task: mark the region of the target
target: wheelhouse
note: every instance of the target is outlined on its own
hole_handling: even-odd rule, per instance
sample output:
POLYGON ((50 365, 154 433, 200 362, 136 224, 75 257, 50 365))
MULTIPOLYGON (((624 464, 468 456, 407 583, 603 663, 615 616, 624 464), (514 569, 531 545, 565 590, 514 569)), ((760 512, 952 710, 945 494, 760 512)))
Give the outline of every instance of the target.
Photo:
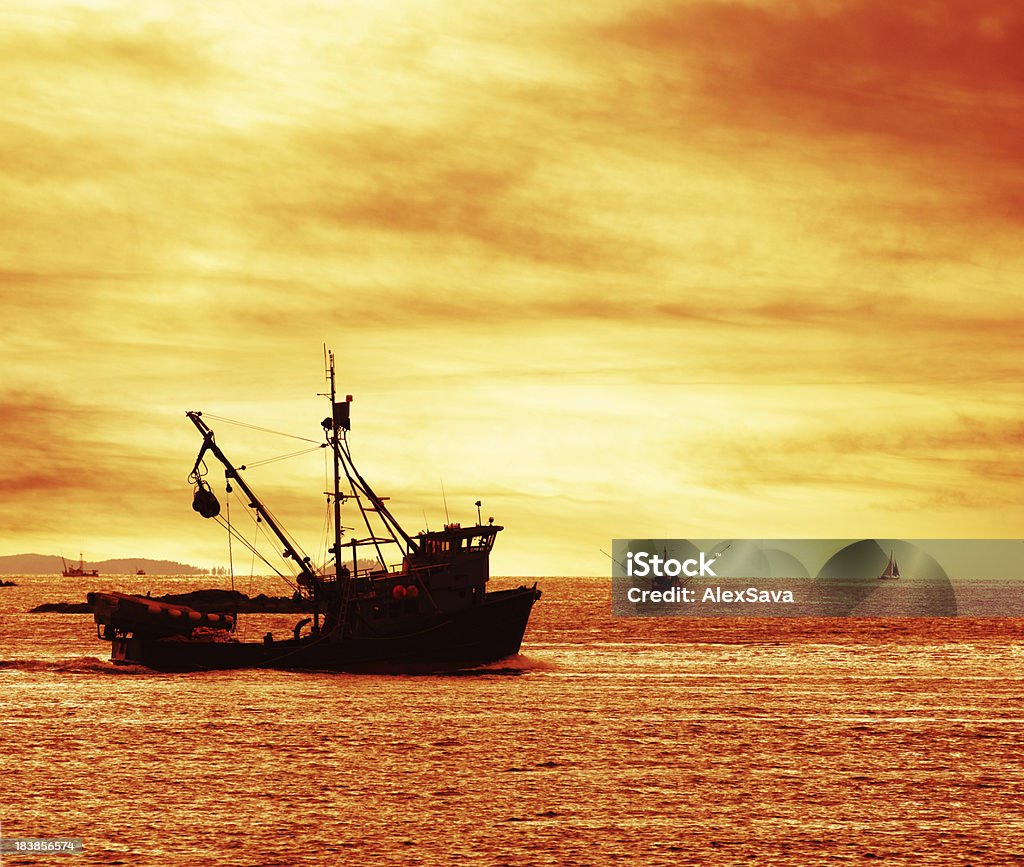
POLYGON ((444 530, 420 533, 417 538, 419 549, 419 558, 429 562, 446 562, 456 558, 491 553, 497 533, 504 527, 492 524, 463 527, 456 522, 445 526, 444 530))

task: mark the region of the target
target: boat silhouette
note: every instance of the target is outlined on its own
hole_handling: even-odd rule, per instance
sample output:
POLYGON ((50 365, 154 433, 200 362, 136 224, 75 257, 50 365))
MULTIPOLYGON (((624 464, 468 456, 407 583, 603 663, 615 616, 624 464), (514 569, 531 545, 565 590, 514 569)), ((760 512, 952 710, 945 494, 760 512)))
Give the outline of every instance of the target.
POLYGON ((296 569, 295 595, 308 603, 312 615, 297 621, 289 638, 279 639, 268 633, 262 641, 242 641, 235 638, 236 616, 229 612, 205 613, 186 607, 122 593, 89 593, 99 637, 112 643, 111 660, 166 671, 193 671, 258 667, 285 669, 415 672, 461 669, 497 661, 519 652, 532 607, 542 594, 536 585, 489 592, 489 559, 497 534, 505 528, 490 520, 484 525, 479 510, 475 526, 448 522, 442 530, 409 535, 354 466, 348 444, 351 396, 336 400, 334 353, 326 353, 331 415, 322 422, 326 447, 333 453, 334 487, 327 495, 333 507, 333 544, 327 564, 316 569, 249 486, 240 470, 226 457, 201 412, 185 413, 204 439, 190 478, 194 485, 193 508, 203 516, 226 523, 215 494, 203 475, 208 453, 224 465, 229 494, 236 484, 252 509, 284 548, 283 552, 296 569), (342 506, 350 502, 358 511, 367 535, 343 541, 342 506), (393 567, 385 568, 384 546, 395 545, 401 557, 393 567), (370 568, 359 554, 367 548, 377 556, 370 568))
POLYGON ((62 577, 99 577, 99 573, 97 569, 89 570, 85 570, 83 556, 81 553, 78 565, 69 564, 63 556, 61 557, 63 566, 62 577))
POLYGON ((893 555, 893 551, 890 551, 889 559, 887 564, 881 575, 878 576, 877 580, 896 580, 901 577, 899 567, 897 562, 893 555))

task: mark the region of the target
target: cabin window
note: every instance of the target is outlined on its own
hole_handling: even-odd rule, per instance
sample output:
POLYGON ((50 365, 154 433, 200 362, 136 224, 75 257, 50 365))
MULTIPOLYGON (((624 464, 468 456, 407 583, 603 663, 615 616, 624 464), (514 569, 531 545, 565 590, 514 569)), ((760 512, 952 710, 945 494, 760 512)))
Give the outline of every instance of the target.
POLYGON ((429 540, 426 546, 426 552, 428 556, 434 558, 452 553, 452 541, 447 540, 429 540))

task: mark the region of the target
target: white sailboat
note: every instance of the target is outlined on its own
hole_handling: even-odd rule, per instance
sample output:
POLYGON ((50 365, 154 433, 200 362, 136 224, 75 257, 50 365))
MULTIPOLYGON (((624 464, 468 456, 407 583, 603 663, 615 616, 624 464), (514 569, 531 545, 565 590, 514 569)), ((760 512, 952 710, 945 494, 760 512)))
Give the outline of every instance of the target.
POLYGON ((884 570, 877 580, 896 580, 900 578, 900 572, 898 564, 891 549, 888 562, 884 570))

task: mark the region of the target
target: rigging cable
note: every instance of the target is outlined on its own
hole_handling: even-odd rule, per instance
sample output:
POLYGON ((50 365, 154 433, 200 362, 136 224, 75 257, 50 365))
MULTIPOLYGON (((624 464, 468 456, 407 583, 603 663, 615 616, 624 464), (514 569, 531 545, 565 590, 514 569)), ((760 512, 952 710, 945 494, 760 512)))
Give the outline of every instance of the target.
POLYGON ((259 551, 255 549, 253 544, 246 539, 234 528, 227 525, 223 518, 218 517, 216 520, 230 532, 245 548, 253 553, 254 557, 258 557, 263 562, 274 572, 287 582, 288 579, 271 564, 259 551))
MULTIPOLYGON (((375 533, 371 525, 361 499, 357 495, 356 500, 371 540, 372 540, 378 555, 378 559, 383 566, 384 560, 383 555, 375 533)), ((338 451, 348 459, 341 462, 350 487, 355 493, 358 489, 349 468, 348 463, 352 460, 341 448, 340 441, 336 437, 338 451)), ((356 566, 358 560, 355 539, 353 542, 353 558, 356 566)), ((384 518, 378 509, 378 514, 383 522, 384 518)))
POLYGON ((271 434, 281 436, 315 444, 319 447, 319 441, 289 433, 278 431, 223 417, 218 416, 208 413, 204 413, 204 418, 211 419, 220 422, 233 425, 252 430, 271 434))
POLYGON ((324 564, 322 569, 318 571, 323 572, 327 567, 328 542, 331 522, 331 505, 329 499, 325 509, 324 520, 321 535, 321 543, 318 548, 317 557, 317 562, 324 564))
MULTIPOLYGON (((415 544, 387 508, 379 496, 372 490, 359 473, 351 457, 347 442, 338 448, 352 470, 352 475, 345 469, 354 493, 362 492, 371 502, 385 529, 389 534, 394 542, 401 547, 398 538, 399 534, 404 540, 407 546, 415 549, 415 544)), ((363 504, 359 501, 361 510, 363 504)))
MULTIPOLYGON (((287 538, 288 542, 300 556, 303 560, 307 557, 306 553, 294 538, 291 533, 287 531, 283 525, 277 517, 263 501, 256 496, 254 491, 253 496, 257 498, 268 516, 277 526, 282 535, 287 538)), ((271 568, 275 573, 284 579, 284 574, 275 567, 270 564, 263 555, 256 553, 263 562, 271 568)), ((271 540, 268 532, 264 528, 263 532, 266 539, 276 546, 280 543, 275 539, 271 540)), ((255 519, 258 527, 263 523, 258 514, 255 519)), ((238 535, 239 540, 248 547, 252 547, 238 535)), ((287 566, 289 561, 282 556, 282 562, 287 566)), ((301 563, 295 563, 301 572, 303 568, 301 563)), ((295 586, 289 581, 289 585, 294 590, 295 586)), ((235 468, 233 472, 237 473, 239 468, 235 468)), ((249 516, 252 517, 251 511, 249 516)))
POLYGON ((223 517, 219 516, 215 519, 223 526, 247 549, 253 553, 254 557, 252 565, 254 570, 255 557, 257 557, 287 583, 290 583, 287 578, 256 549, 255 545, 242 536, 237 529, 225 522, 223 517))
MULTIPOLYGON (((344 470, 353 494, 378 553, 378 561, 383 569, 388 570, 376 536, 371 528, 360 496, 360 492, 370 500, 384 528, 391 537, 392 541, 401 547, 398 536, 402 536, 410 550, 415 549, 415 545, 384 505, 378 495, 372 490, 359 473, 351 457, 347 438, 336 438, 338 454, 343 458, 340 462, 344 470)), ((430 593, 426 582, 412 570, 410 574, 436 610, 440 611, 438 604, 430 593)))
POLYGON ((237 469, 250 469, 267 465, 280 461, 310 453, 324 447, 321 445, 269 458, 248 462, 237 469))
MULTIPOLYGON (((306 562, 308 568, 308 562, 306 553, 288 530, 284 526, 280 520, 266 504, 261 501, 264 510, 272 521, 276 524, 281 534, 286 537, 289 543, 300 556, 302 561, 306 562)), ((271 540, 268 531, 264 530, 265 537, 276 545, 280 545, 277 540, 271 540)), ((295 564, 301 572, 304 566, 300 562, 295 564)), ((286 557, 282 557, 282 562, 288 565, 289 561, 286 557)))

